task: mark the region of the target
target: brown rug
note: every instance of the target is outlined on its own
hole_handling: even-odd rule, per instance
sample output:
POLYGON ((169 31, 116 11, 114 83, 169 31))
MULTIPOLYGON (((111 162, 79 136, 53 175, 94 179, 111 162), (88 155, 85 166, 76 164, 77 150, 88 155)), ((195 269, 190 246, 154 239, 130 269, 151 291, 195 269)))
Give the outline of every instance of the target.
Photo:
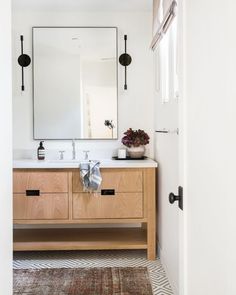
POLYGON ((26 269, 14 270, 14 295, 153 295, 152 290, 147 269, 146 267, 136 267, 118 268, 84 268, 70 269, 66 268, 54 269, 26 269))

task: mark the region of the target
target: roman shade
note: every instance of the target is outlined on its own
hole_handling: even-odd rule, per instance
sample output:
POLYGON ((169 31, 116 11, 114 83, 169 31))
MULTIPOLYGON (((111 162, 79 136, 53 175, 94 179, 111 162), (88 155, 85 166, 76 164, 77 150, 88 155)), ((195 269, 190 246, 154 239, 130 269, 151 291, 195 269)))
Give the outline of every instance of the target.
POLYGON ((177 9, 177 4, 176 0, 153 0, 153 39, 151 45, 151 49, 154 51, 158 45, 163 36, 167 31, 173 19, 176 15, 177 9))

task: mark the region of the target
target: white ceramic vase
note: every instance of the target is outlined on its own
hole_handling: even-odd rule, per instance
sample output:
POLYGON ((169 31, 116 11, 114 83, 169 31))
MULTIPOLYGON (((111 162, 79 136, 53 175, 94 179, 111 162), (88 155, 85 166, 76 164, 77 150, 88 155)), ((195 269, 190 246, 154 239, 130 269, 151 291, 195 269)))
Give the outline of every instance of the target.
POLYGON ((130 157, 133 158, 142 158, 144 156, 145 152, 145 147, 146 146, 142 145, 138 147, 136 147, 132 146, 128 148, 128 152, 130 157))

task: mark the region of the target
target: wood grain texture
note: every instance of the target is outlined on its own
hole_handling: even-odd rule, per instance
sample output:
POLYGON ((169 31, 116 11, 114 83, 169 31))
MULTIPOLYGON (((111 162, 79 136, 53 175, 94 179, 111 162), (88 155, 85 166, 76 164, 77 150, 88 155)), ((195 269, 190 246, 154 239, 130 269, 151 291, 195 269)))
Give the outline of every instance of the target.
POLYGON ((35 220, 35 219, 28 220, 24 219, 14 220, 14 224, 16 225, 29 224, 36 225, 45 224, 51 225, 55 224, 60 225, 66 225, 87 224, 92 224, 101 225, 101 228, 103 224, 131 224, 136 223, 134 224, 141 223, 146 223, 148 219, 144 218, 114 218, 104 219, 104 218, 97 220, 99 219, 93 219, 89 218, 91 219, 71 219, 73 220, 67 219, 62 219, 64 220, 56 219, 52 219, 48 220, 42 219, 35 220))
POLYGON ((101 196, 100 194, 82 193, 73 194, 73 219, 80 219, 87 218, 85 219, 102 218, 143 218, 143 202, 142 193, 118 193, 113 196, 101 196))
POLYGON ((68 194, 43 194, 39 196, 27 196, 24 194, 14 194, 13 199, 13 217, 15 220, 20 219, 33 220, 42 219, 68 219, 68 194))
POLYGON ((105 229, 39 229, 35 230, 31 229, 23 230, 22 229, 14 230, 14 243, 13 248, 15 251, 44 250, 82 250, 109 249, 107 250, 116 249, 147 249, 146 231, 138 228, 107 228, 105 229))
POLYGON ((147 255, 149 260, 155 260, 156 258, 156 194, 155 181, 156 169, 146 168, 144 174, 144 182, 145 192, 144 190, 145 197, 147 201, 147 240, 148 246, 147 255))
MULTIPOLYGON (((107 169, 101 169, 102 181, 101 189, 115 189, 116 192, 142 192, 143 190, 143 179, 142 170, 140 169, 109 169, 105 168, 107 169)), ((73 172, 73 192, 83 192, 83 188, 79 172, 73 172)))
POLYGON ((68 183, 67 172, 54 171, 54 172, 29 171, 16 171, 16 169, 13 173, 13 192, 16 193, 25 193, 26 190, 39 190, 43 193, 63 193, 68 192, 68 183))
POLYGON ((68 186, 69 184, 68 188, 69 192, 68 194, 69 200, 69 220, 70 220, 74 219, 72 217, 73 211, 72 207, 73 203, 73 199, 72 186, 72 180, 73 174, 72 172, 68 172, 68 186))

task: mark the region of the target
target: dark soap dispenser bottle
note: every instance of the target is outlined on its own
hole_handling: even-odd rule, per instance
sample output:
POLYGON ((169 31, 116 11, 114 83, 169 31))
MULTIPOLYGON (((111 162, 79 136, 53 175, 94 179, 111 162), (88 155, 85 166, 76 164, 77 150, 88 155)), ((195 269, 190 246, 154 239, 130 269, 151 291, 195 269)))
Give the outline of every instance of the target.
POLYGON ((45 148, 43 146, 43 141, 40 141, 39 148, 38 146, 37 152, 37 156, 38 160, 44 160, 45 158, 45 148))

